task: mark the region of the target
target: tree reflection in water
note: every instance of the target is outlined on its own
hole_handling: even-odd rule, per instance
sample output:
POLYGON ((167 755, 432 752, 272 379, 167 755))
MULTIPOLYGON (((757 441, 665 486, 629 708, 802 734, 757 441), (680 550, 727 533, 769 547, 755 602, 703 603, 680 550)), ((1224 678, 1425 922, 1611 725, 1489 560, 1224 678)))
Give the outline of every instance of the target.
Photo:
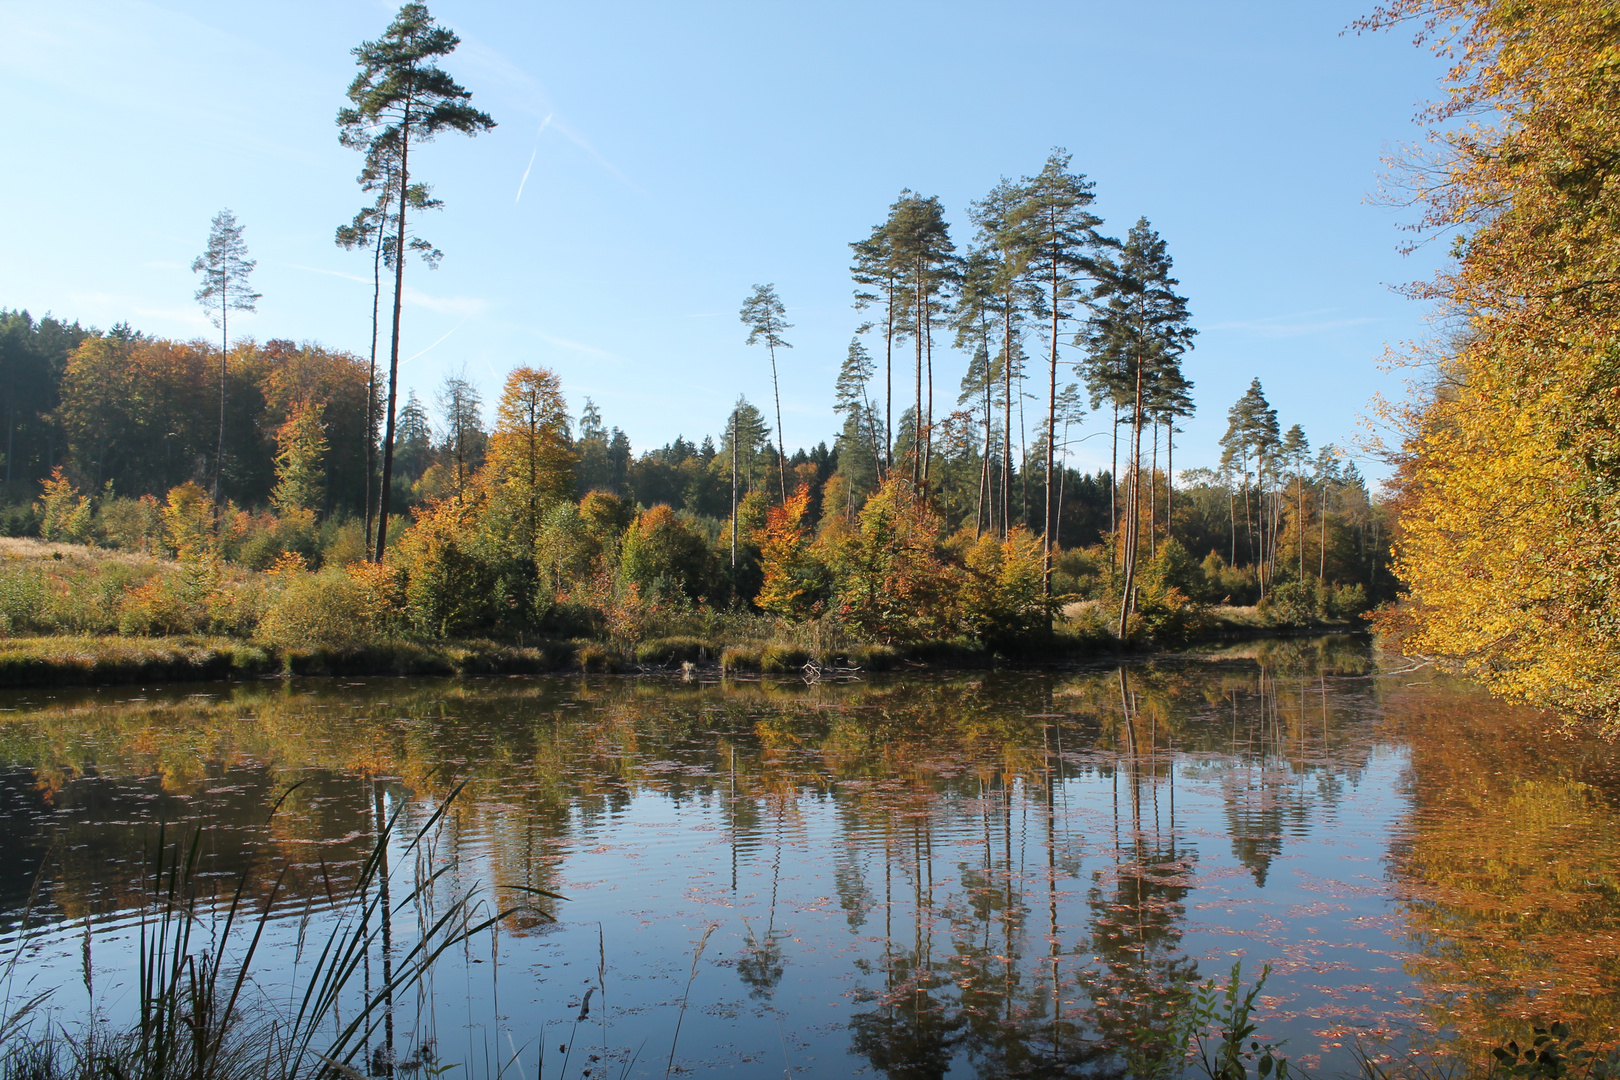
MULTIPOLYGON (((1455 686, 1379 678, 1363 644, 1343 641, 1267 643, 1221 654, 1089 672, 910 676, 841 687, 765 681, 698 684, 608 678, 257 684, 217 688, 213 696, 108 691, 13 695, 0 730, 0 902, 13 926, 38 876, 35 915, 63 928, 116 917, 135 895, 142 849, 160 821, 209 827, 208 871, 224 882, 253 867, 292 865, 282 909, 290 925, 354 877, 385 803, 409 825, 458 778, 471 781, 438 849, 456 889, 476 881, 574 895, 572 906, 544 899, 503 926, 498 965, 463 962, 470 1024, 517 1043, 575 1015, 586 986, 608 984, 594 1006, 608 1058, 668 1040, 696 929, 716 923, 680 1042, 707 1070, 755 1076, 782 1057, 798 1076, 843 1075, 862 1065, 888 1077, 1106 1075, 1119 1071, 1118 1048, 1161 1038, 1174 1003, 1204 976, 1275 962, 1264 1021, 1295 1053, 1340 1054, 1356 1031, 1400 1028, 1495 1039, 1547 1007, 1599 1034, 1616 1023, 1620 846, 1612 752, 1591 742, 1541 740, 1533 718, 1455 686), (493 1006, 494 967, 516 967, 535 988, 493 1006), (302 781, 267 827, 264 809, 294 781, 302 781), (605 935, 606 971, 595 974, 598 933, 605 935)), ((98 962, 117 967, 117 948, 97 937, 98 962)))

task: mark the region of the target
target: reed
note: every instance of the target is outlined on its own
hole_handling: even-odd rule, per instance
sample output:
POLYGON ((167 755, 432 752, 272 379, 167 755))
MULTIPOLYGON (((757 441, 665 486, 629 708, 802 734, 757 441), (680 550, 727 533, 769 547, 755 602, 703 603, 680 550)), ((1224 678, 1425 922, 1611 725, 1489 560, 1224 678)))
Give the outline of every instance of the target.
MULTIPOLYGON (((249 1009, 245 998, 259 994, 252 976, 254 960, 287 873, 282 869, 259 902, 249 901, 251 880, 244 872, 223 909, 213 903, 199 866, 203 833, 172 841, 162 826, 151 859, 139 928, 138 1014, 130 1028, 105 1034, 94 1016, 69 1031, 43 1012, 51 990, 12 1004, 10 989, 23 950, 21 941, 6 964, 4 1013, 0 1017, 0 1076, 7 1080, 85 1080, 108 1077, 118 1080, 293 1080, 363 1076, 379 1067, 392 1075, 391 1050, 368 1062, 363 1054, 382 1029, 391 1027, 394 1003, 425 981, 441 955, 489 930, 521 907, 487 906, 475 889, 461 894, 440 910, 430 902, 435 885, 451 866, 434 867, 428 854, 432 837, 465 786, 458 784, 404 843, 404 855, 421 868, 408 894, 391 902, 387 868, 403 804, 384 821, 352 887, 331 896, 333 924, 308 969, 295 978, 291 999, 279 1007, 257 998, 249 1009), (386 967, 379 983, 358 979, 367 957, 384 945, 393 916, 414 907, 420 912, 416 940, 386 967)), ((521 893, 565 899, 544 889, 522 888, 521 893)))

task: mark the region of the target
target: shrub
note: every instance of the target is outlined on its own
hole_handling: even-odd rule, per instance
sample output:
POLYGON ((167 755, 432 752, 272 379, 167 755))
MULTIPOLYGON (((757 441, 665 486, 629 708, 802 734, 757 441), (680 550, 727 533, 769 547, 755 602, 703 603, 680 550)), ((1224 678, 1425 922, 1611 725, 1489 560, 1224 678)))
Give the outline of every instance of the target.
POLYGON ((977 639, 990 642, 1006 642, 1044 633, 1050 625, 1051 608, 1043 592, 1043 559, 1040 544, 1022 527, 1014 528, 1004 541, 988 533, 971 543, 964 554, 965 572, 958 595, 962 609, 963 628, 977 639))
POLYGON ((40 531, 43 538, 49 541, 84 542, 91 537, 92 515, 93 511, 90 497, 79 493, 60 467, 54 467, 50 477, 41 482, 44 489, 40 505, 40 531))
POLYGON ((154 553, 161 551, 164 546, 164 527, 160 504, 152 495, 143 495, 137 499, 119 497, 104 499, 97 511, 96 532, 101 542, 109 546, 131 551, 154 553))
POLYGON ((580 670, 586 672, 617 672, 620 666, 619 655, 605 645, 594 643, 581 645, 576 651, 575 658, 580 670))
POLYGON ((23 566, 0 566, 0 633, 11 635, 33 633, 51 629, 44 624, 46 591, 44 573, 39 568, 23 566))
POLYGON ((193 564, 180 570, 155 574, 138 587, 124 594, 119 606, 118 625, 120 633, 132 635, 163 635, 199 633, 208 626, 209 616, 205 603, 212 581, 213 568, 206 564, 193 564))
POLYGON ((1261 608, 1277 625, 1301 627, 1311 625, 1316 619, 1320 605, 1315 581, 1303 582, 1293 579, 1287 579, 1276 583, 1261 603, 1261 608))
POLYGON ((168 544, 181 560, 190 561, 211 557, 217 549, 216 522, 214 508, 205 490, 194 481, 189 481, 170 490, 161 512, 168 544))
POLYGON ((352 649, 368 646, 386 635, 372 619, 374 596, 367 582, 334 568, 318 574, 298 574, 291 576, 268 607, 258 625, 258 637, 264 642, 280 649, 352 649))

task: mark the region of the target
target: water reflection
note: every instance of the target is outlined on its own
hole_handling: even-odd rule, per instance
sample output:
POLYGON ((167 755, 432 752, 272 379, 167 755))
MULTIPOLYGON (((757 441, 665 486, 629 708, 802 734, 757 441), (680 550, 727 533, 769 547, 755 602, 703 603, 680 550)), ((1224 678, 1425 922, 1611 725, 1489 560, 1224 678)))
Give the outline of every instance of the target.
POLYGON ((456 956, 435 978, 434 1031, 447 1055, 477 1063, 508 1043, 555 1076, 578 1029, 602 1025, 568 1068, 618 1071, 642 1048, 631 1075, 660 1075, 697 941, 708 932, 676 1061, 733 1075, 1071 1076, 1117 1073, 1119 1047, 1160 1037, 1173 1001, 1201 980, 1272 963, 1263 1028, 1298 1056, 1344 1066, 1349 1040, 1366 1031, 1489 1037, 1548 1010, 1612 1031, 1620 972, 1616 782, 1608 747, 1539 738, 1535 719, 1460 687, 1380 677, 1362 643, 1328 638, 1083 673, 914 676, 835 686, 788 681, 692 683, 566 678, 240 685, 203 695, 118 691, 14 695, 0 727, 0 914, 15 933, 24 913, 50 930, 37 944, 37 972, 68 985, 58 1006, 121 1008, 119 918, 137 901, 142 855, 159 826, 206 826, 205 870, 224 887, 245 872, 292 867, 278 904, 287 928, 318 922, 325 900, 353 882, 378 826, 396 807, 409 827, 467 778, 435 849, 447 889, 547 890, 573 900, 534 898, 504 923, 492 956, 456 956), (86 965, 74 934, 96 925, 98 960, 86 965))

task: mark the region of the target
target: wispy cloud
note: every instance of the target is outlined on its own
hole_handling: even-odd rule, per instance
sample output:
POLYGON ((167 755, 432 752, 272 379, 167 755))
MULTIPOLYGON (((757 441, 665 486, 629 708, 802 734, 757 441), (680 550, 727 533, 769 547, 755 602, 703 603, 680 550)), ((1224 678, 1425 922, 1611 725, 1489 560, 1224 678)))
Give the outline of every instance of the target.
POLYGON ((555 347, 577 352, 603 359, 616 360, 617 358, 613 353, 590 345, 553 336, 536 330, 534 335, 555 347))
POLYGON ((1339 310, 1330 308, 1313 311, 1248 320, 1236 320, 1204 326, 1205 331, 1233 331, 1271 339, 1298 337, 1325 333, 1354 326, 1383 321, 1379 317, 1365 316, 1334 319, 1321 318, 1339 310))
POLYGON ((407 285, 402 294, 404 302, 410 306, 424 308, 439 314, 460 315, 465 319, 482 315, 489 311, 492 305, 488 300, 472 297, 437 297, 423 292, 407 285))
POLYGON ((143 268, 161 270, 183 270, 187 269, 186 264, 177 262, 161 261, 147 261, 140 264, 143 268))
POLYGON ((288 263, 284 264, 290 268, 312 273, 336 277, 347 280, 369 285, 373 283, 371 278, 346 272, 288 263))
POLYGON ((684 318, 702 318, 719 317, 725 313, 693 313, 682 316, 684 318))

